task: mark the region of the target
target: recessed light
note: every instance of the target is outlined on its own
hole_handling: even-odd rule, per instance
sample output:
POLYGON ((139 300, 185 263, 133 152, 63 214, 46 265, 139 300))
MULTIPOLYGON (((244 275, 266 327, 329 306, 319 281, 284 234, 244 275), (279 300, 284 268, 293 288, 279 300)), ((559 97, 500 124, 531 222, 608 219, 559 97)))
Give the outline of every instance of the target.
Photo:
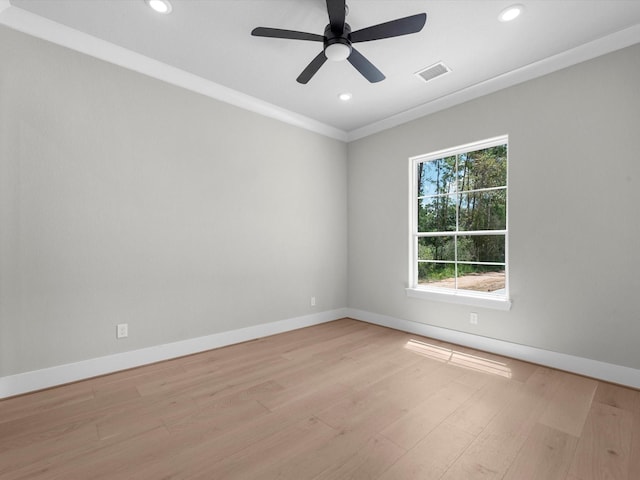
POLYGON ((498 19, 502 22, 508 22, 513 20, 517 18, 522 12, 524 8, 522 5, 516 4, 518 5, 513 5, 506 8, 499 13, 498 19))
POLYGON ((340 100, 345 102, 350 100, 352 98, 352 94, 348 92, 344 92, 344 93, 339 94, 338 97, 340 100))
POLYGON ((167 14, 171 12, 172 8, 171 3, 167 0, 145 0, 148 6, 157 12, 163 14, 167 14))

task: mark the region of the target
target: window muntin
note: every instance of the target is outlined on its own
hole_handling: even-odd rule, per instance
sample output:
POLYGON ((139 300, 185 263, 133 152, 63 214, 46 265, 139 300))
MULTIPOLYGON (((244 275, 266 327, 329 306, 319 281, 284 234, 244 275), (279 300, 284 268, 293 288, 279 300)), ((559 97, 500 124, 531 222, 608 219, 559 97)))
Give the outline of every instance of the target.
POLYGON ((412 259, 410 288, 451 292, 464 295, 481 295, 506 300, 508 296, 507 251, 507 137, 503 136, 414 158, 412 162, 412 204, 415 210, 412 214, 412 259))

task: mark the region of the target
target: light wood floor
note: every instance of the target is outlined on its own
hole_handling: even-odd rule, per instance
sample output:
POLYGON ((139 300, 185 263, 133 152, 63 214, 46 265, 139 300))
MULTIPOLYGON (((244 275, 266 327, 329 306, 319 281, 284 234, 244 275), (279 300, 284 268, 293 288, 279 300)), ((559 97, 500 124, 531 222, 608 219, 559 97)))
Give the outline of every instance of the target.
POLYGON ((534 480, 640 479, 640 392, 625 388, 348 319, 342 320, 10 399, 0 401, 0 479, 263 479, 491 479, 534 480))

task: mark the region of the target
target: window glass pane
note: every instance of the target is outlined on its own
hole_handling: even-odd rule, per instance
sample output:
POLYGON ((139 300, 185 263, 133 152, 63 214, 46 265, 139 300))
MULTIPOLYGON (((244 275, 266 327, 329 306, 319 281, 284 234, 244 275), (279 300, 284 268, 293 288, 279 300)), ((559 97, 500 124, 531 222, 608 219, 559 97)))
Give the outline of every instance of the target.
POLYGON ((490 292, 498 294, 504 293, 506 283, 504 266, 497 266, 458 264, 458 289, 482 292, 490 292))
POLYGON ((452 148, 449 152, 461 152, 468 147, 468 151, 418 163, 414 172, 417 191, 416 212, 417 237, 414 244, 418 250, 411 253, 416 257, 418 283, 430 287, 491 293, 500 296, 506 296, 506 242, 507 216, 507 147, 506 138, 502 137, 505 144, 484 148, 496 140, 479 142, 473 146, 452 148), (489 235, 499 231, 500 235, 489 235))
POLYGON ((418 284, 428 284, 431 286, 436 286, 446 288, 455 288, 455 265, 452 263, 442 263, 420 262, 418 264, 418 284))
POLYGON ((418 164, 417 169, 418 197, 438 194, 447 194, 455 192, 456 188, 455 169, 455 156, 445 158, 422 162, 418 164))
POLYGON ((475 262, 494 262, 505 263, 505 235, 482 235, 478 236, 458 236, 458 261, 475 262))
POLYGON ((454 231, 456 228, 456 197, 453 195, 430 197, 419 199, 417 208, 418 218, 418 232, 433 232, 454 231))
POLYGON ((440 260, 455 261, 455 246, 454 237, 422 237, 418 239, 418 259, 423 260, 440 260))
POLYGON ((466 153, 459 155, 458 165, 459 177, 459 191, 470 190, 503 186, 507 185, 507 144, 466 153))
POLYGON ((506 230, 506 224, 507 206, 506 197, 506 189, 500 189, 481 192, 461 193, 458 197, 459 205, 459 230, 464 231, 497 230, 506 230))

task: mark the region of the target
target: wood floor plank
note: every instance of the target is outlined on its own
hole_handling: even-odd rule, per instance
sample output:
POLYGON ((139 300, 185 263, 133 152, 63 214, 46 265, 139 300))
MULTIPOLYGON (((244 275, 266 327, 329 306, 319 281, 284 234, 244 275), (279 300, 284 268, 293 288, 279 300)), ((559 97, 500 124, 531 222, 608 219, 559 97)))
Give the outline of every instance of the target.
MULTIPOLYGON (((348 471, 350 462, 359 463, 358 456, 359 452, 364 458, 368 455, 367 450, 377 437, 376 432, 378 428, 375 422, 365 422, 360 425, 361 428, 354 428, 338 431, 335 436, 330 437, 319 443, 311 449, 289 455, 286 460, 269 471, 264 471, 260 474, 267 477, 294 479, 310 479, 323 474, 330 469, 345 466, 348 471)), ((405 454, 399 447, 392 445, 392 453, 405 454)), ((389 445, 388 441, 383 444, 389 445)), ((393 463, 389 462, 387 466, 393 463)), ((380 464, 380 468, 384 469, 380 464)))
POLYGON ((538 366, 530 363, 514 359, 506 359, 506 365, 509 371, 509 379, 525 383, 538 369, 538 366))
POLYGON ((106 395, 75 404, 66 404, 50 411, 40 411, 31 416, 27 416, 1 424, 0 433, 0 451, 18 447, 51 438, 64 438, 68 433, 76 430, 87 424, 93 424, 109 413, 139 398, 138 392, 133 388, 125 390, 120 390, 112 395, 106 395))
POLYGON ((594 480, 605 479, 628 480, 629 464, 632 454, 633 414, 625 410, 596 402, 590 411, 571 466, 570 474, 583 480, 594 480))
POLYGON ((345 479, 356 480, 361 480, 377 478, 386 470, 392 466, 406 451, 380 435, 375 435, 369 439, 367 443, 352 454, 343 462, 328 461, 329 468, 326 469, 313 479, 315 480, 341 480, 345 479))
POLYGON ((640 451, 640 391, 619 386, 604 382, 599 382, 594 399, 594 403, 600 403, 621 409, 632 414, 633 418, 631 429, 632 430, 631 451, 632 453, 629 459, 628 473, 626 478, 631 479, 640 479, 640 454, 635 454, 640 451))
POLYGON ((84 383, 72 384, 45 390, 22 396, 2 400, 0 412, 0 425, 4 423, 26 417, 32 416, 40 412, 48 412, 54 409, 66 406, 81 403, 93 399, 94 392, 90 385, 84 383))
POLYGON ((490 375, 473 371, 468 371, 458 378, 457 377, 456 382, 467 386, 474 390, 478 390, 482 388, 494 378, 490 375))
POLYGON ((362 428, 365 423, 368 429, 374 424, 376 434, 402 416, 405 412, 402 406, 392 402, 383 392, 375 396, 365 392, 349 392, 339 401, 318 412, 316 416, 326 424, 339 431, 352 430, 356 428, 362 428))
POLYGON ((476 391, 472 388, 457 382, 453 382, 437 390, 423 402, 408 412, 395 422, 383 430, 381 434, 392 441, 397 445, 407 450, 413 447, 449 416, 461 405, 469 399, 476 391))
POLYGON ((465 451, 447 471, 441 480, 450 480, 463 479, 467 480, 482 479, 501 479, 504 475, 531 433, 547 403, 547 396, 557 388, 557 381, 549 381, 549 372, 545 369, 540 369, 530 376, 524 385, 517 386, 515 390, 510 392, 511 396, 500 413, 493 418, 465 451))
POLYGON ((133 369, 115 373, 111 375, 102 376, 97 378, 86 381, 87 385, 91 386, 96 396, 105 394, 112 395, 119 390, 124 390, 143 385, 148 382, 157 381, 167 381, 174 377, 187 374, 182 366, 169 362, 160 362, 141 369, 133 369))
POLYGON ((7 449, 0 452, 0 479, 8 478, 16 472, 23 471, 36 465, 46 465, 56 459, 69 454, 76 456, 78 451, 82 451, 90 445, 97 444, 99 439, 95 425, 91 424, 86 424, 74 430, 68 431, 63 435, 51 438, 45 438, 39 441, 32 441, 18 448, 7 449))
POLYGON ((430 396, 437 390, 454 381, 465 373, 464 369, 457 368, 428 359, 424 359, 376 382, 361 391, 362 393, 372 396, 384 395, 397 404, 407 409, 412 409, 430 396))
POLYGON ((170 438, 170 434, 163 427, 143 432, 138 436, 129 436, 123 441, 109 443, 74 459, 71 465, 64 463, 57 466, 52 471, 56 473, 52 478, 56 479, 81 478, 90 478, 94 480, 116 480, 132 478, 129 473, 130 469, 155 460, 157 453, 170 438))
POLYGON ((209 465, 201 472, 185 475, 185 479, 238 478, 277 478, 279 470, 288 458, 302 452, 312 451, 320 444, 338 435, 336 431, 314 417, 310 417, 275 433, 220 461, 209 465))
POLYGON ((640 403, 640 391, 635 390, 604 382, 599 382, 594 396, 593 401, 607 405, 634 413, 640 403))
POLYGON ((151 398, 145 397, 131 405, 130 408, 106 415, 96 422, 99 438, 104 439, 122 435, 133 435, 163 427, 167 421, 187 415, 195 409, 195 401, 188 397, 155 397, 151 398))
POLYGON ((256 419, 271 412, 258 401, 247 401, 249 402, 231 403, 223 402, 212 404, 200 409, 188 410, 185 415, 175 416, 171 418, 163 418, 163 422, 167 429, 173 434, 181 432, 202 432, 202 433, 229 428, 235 424, 239 424, 248 418, 256 419))
POLYGON ((154 462, 140 466, 130 471, 131 478, 142 479, 182 479, 190 475, 201 475, 209 471, 212 466, 232 456, 253 445, 286 430, 311 417, 299 418, 279 413, 270 413, 256 417, 248 417, 244 420, 226 426, 194 430, 189 429, 176 432, 172 435, 167 444, 169 448, 163 449, 154 462))
POLYGON ((89 478, 150 480, 195 478, 319 480, 353 478, 469 480, 480 479, 640 479, 640 392, 503 357, 349 319, 335 321, 0 401, 0 480, 83 479, 89 478))
POLYGON ((449 417, 445 421, 448 425, 463 429, 474 436, 479 435, 493 418, 501 411, 511 397, 516 386, 508 381, 501 378, 492 380, 476 392, 449 417))
POLYGON ((576 448, 578 439, 571 435, 539 423, 538 422, 505 476, 503 480, 565 480, 576 448))
POLYGON ((314 342, 311 344, 306 344, 290 350, 282 354, 283 357, 292 360, 299 361, 310 357, 316 355, 322 354, 328 351, 333 351, 337 353, 347 351, 361 343, 366 343, 367 337, 374 336, 380 331, 377 327, 358 324, 353 324, 350 329, 339 334, 334 335, 330 338, 326 338, 321 342, 314 342))
POLYGON ((351 394, 353 390, 341 384, 332 382, 328 379, 323 382, 312 385, 304 384, 273 393, 260 399, 259 402, 271 411, 288 411, 291 415, 294 412, 304 412, 303 416, 314 413, 335 403, 340 401, 346 396, 351 394))
POLYGON ((597 380, 594 380, 576 375, 562 372, 563 377, 546 410, 541 417, 540 422, 545 425, 567 433, 576 437, 580 437, 585 422, 598 384, 597 380))
POLYGON ((328 358, 333 360, 337 357, 342 357, 348 354, 353 357, 355 352, 371 343, 375 343, 375 341, 385 335, 384 330, 376 326, 372 326, 365 330, 354 332, 344 335, 329 342, 322 343, 318 343, 311 347, 306 347, 296 352, 289 352, 283 355, 284 358, 299 361, 305 358, 313 357, 324 359, 328 358))
MULTIPOLYGON (((181 375, 177 375, 170 378, 141 383, 137 387, 142 396, 158 394, 190 393, 194 396, 198 395, 202 398, 211 397, 220 393, 224 394, 229 393, 229 389, 252 381, 262 381, 255 365, 251 364, 247 365, 243 364, 225 368, 221 367, 214 370, 205 372, 199 371, 195 375, 191 372, 181 375)), ((278 357, 274 357, 261 361, 261 368, 286 368, 287 361, 278 357)))
POLYGON ((379 362, 373 361, 360 362, 354 363, 354 368, 346 372, 339 379, 340 383, 355 390, 362 390, 367 388, 380 381, 398 373, 408 365, 419 362, 419 359, 411 359, 411 363, 404 364, 394 361, 379 362))
POLYGON ((379 477, 382 480, 424 480, 439 479, 449 467, 466 449, 473 439, 473 435, 457 427, 442 423, 432 431, 379 477))
MULTIPOLYGON (((322 473, 329 468, 339 466, 350 461, 358 462, 354 458, 383 428, 403 414, 404 410, 387 399, 382 395, 377 397, 348 389, 345 394, 336 398, 324 405, 315 404, 315 416, 336 431, 336 435, 320 445, 314 450, 303 455, 294 456, 279 469, 277 478, 311 478, 322 473)), ((295 414, 296 410, 293 406, 286 408, 287 415, 295 414)), ((394 446, 392 450, 397 451, 398 447, 394 446)), ((266 471, 261 474, 267 475, 266 471)))
POLYGON ((632 432, 632 442, 631 451, 632 453, 629 464, 628 479, 640 479, 640 454, 637 453, 640 452, 640 401, 639 399, 637 408, 635 411, 632 432))
POLYGON ((1 480, 53 480, 90 478, 94 479, 123 478, 118 473, 134 462, 140 463, 151 452, 157 449, 161 442, 168 438, 167 432, 163 429, 158 429, 145 432, 139 436, 129 438, 125 441, 111 442, 90 442, 79 448, 54 457, 50 457, 38 462, 31 463, 22 468, 0 476, 1 480))

